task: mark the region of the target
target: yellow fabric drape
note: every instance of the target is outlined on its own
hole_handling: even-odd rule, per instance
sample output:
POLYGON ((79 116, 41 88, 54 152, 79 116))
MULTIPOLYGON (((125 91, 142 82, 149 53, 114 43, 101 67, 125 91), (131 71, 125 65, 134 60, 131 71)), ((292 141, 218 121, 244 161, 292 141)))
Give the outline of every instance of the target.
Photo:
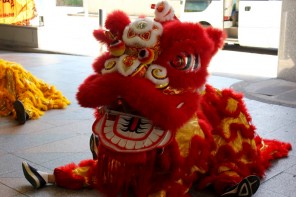
POLYGON ((4 24, 25 25, 29 25, 30 23, 29 21, 37 16, 37 14, 34 0, 1 0, 0 3, 0 23, 4 24))
POLYGON ((27 71, 20 65, 16 63, 6 61, 0 58, 0 116, 6 116, 12 114, 15 119, 16 115, 13 107, 13 103, 18 99, 22 102, 25 108, 26 113, 28 114, 30 119, 36 119, 40 117, 44 112, 50 109, 59 109, 64 108, 71 103, 67 98, 63 96, 61 92, 54 87, 37 78, 27 71))

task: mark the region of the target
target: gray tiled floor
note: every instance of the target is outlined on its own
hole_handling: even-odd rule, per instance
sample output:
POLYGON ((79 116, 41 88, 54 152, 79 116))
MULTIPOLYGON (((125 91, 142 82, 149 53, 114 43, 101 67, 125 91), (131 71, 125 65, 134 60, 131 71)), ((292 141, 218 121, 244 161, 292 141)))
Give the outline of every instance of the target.
MULTIPOLYGON (((92 72, 91 65, 93 57, 61 55, 48 54, 20 53, 5 51, 0 51, 0 57, 9 61, 14 61, 21 64, 36 76, 51 84, 55 85, 59 89, 70 99, 72 103, 67 109, 61 110, 52 110, 47 112, 38 120, 34 120, 28 121, 25 125, 19 126, 14 120, 7 118, 0 118, 0 196, 10 197, 37 196, 101 196, 97 192, 92 190, 72 191, 50 186, 40 190, 34 190, 24 178, 21 168, 21 163, 24 159, 39 169, 45 171, 52 171, 55 167, 66 164, 70 162, 77 162, 83 159, 91 158, 91 154, 89 150, 89 137, 91 133, 91 126, 94 120, 92 110, 79 107, 75 99, 75 94, 80 83, 92 72)), ((260 135, 269 138, 274 138, 290 142, 295 146, 296 144, 296 110, 293 108, 265 103, 249 99, 245 99, 247 106, 260 135)), ((262 184, 255 196, 258 197, 282 197, 295 196, 296 190, 296 151, 291 150, 289 157, 276 161, 266 173, 266 177, 262 180, 262 184)), ((240 81, 239 79, 229 78, 218 76, 211 76, 208 82, 219 88, 228 87, 240 81)), ((193 192, 193 196, 214 196, 210 193, 204 192, 201 193, 193 192)))

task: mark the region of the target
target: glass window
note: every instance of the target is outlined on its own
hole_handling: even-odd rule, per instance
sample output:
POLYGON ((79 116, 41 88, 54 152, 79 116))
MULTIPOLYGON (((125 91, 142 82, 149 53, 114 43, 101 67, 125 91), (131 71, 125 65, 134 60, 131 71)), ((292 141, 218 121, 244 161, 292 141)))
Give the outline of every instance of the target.
POLYGON ((212 0, 186 0, 185 3, 184 13, 185 12, 201 12, 203 11, 211 4, 212 0))
POLYGON ((73 6, 82 7, 83 5, 83 0, 56 0, 56 5, 59 6, 73 6))

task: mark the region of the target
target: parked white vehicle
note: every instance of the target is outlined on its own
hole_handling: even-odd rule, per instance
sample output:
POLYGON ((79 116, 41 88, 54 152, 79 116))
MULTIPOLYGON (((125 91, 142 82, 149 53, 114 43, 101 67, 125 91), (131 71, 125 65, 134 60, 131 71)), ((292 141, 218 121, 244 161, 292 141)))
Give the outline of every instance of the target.
POLYGON ((227 43, 234 43, 243 46, 278 49, 279 45, 280 33, 282 0, 180 0, 180 20, 183 21, 198 22, 206 26, 211 26, 224 29, 227 34, 227 43))

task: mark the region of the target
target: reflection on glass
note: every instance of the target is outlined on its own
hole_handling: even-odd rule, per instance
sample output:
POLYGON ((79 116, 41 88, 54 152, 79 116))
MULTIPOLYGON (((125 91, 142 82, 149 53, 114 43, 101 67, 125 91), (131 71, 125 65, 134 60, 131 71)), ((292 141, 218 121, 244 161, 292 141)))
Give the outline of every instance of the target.
POLYGON ((185 3, 184 13, 185 12, 201 12, 203 11, 211 4, 212 0, 186 0, 185 3))

